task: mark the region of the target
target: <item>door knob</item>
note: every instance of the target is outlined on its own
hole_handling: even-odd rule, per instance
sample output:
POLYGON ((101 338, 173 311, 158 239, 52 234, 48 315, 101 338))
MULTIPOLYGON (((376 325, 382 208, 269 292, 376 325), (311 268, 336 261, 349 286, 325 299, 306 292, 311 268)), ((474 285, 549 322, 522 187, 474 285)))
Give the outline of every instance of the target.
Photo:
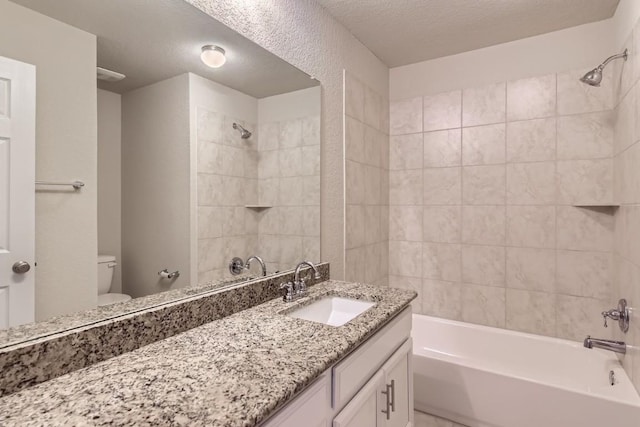
POLYGON ((13 272, 16 274, 23 274, 28 272, 31 268, 30 264, 28 262, 24 261, 19 261, 15 263, 14 263, 12 267, 13 272))

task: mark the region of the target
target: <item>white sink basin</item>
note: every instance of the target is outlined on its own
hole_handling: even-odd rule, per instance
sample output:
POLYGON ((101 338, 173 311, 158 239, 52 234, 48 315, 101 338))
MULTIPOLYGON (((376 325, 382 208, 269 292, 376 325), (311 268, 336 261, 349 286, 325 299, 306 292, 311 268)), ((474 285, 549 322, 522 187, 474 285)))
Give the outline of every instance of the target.
POLYGON ((309 305, 300 308, 288 314, 288 316, 292 317, 321 323, 332 326, 341 326, 353 319, 375 305, 375 303, 371 302, 332 296, 320 299, 309 305))

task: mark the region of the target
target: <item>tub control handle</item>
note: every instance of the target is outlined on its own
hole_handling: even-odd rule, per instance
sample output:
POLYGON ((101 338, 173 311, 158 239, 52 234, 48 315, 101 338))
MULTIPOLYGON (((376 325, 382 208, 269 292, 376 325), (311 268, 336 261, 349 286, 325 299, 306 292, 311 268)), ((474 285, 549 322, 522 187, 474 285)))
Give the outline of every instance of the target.
POLYGON ((386 409, 380 411, 386 415, 386 419, 389 420, 390 418, 392 403, 390 399, 391 395, 390 389, 392 389, 393 385, 393 380, 391 385, 387 384, 385 384, 385 391, 380 392, 385 395, 386 401, 386 409))

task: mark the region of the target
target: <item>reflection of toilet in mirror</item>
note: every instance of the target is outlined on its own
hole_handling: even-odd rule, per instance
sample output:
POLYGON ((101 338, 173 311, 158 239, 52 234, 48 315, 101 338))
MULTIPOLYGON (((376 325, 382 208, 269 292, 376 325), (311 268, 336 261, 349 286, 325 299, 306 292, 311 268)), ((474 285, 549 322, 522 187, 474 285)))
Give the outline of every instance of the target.
POLYGON ((103 306, 130 300, 131 296, 119 293, 111 293, 109 292, 111 288, 114 274, 114 270, 117 265, 115 256, 109 255, 98 255, 98 306, 103 306))

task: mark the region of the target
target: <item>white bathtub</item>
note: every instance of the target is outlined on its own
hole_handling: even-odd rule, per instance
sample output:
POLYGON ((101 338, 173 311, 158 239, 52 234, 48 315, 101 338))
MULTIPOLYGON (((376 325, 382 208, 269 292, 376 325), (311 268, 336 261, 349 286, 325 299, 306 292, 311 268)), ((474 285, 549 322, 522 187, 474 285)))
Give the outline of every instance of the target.
POLYGON ((640 399, 615 354, 602 350, 583 348, 580 343, 418 315, 413 315, 414 385, 415 409, 449 419, 471 427, 600 427, 604 426, 629 427, 640 427, 640 399), (613 387, 609 382, 609 373, 612 369, 617 381, 613 387))

